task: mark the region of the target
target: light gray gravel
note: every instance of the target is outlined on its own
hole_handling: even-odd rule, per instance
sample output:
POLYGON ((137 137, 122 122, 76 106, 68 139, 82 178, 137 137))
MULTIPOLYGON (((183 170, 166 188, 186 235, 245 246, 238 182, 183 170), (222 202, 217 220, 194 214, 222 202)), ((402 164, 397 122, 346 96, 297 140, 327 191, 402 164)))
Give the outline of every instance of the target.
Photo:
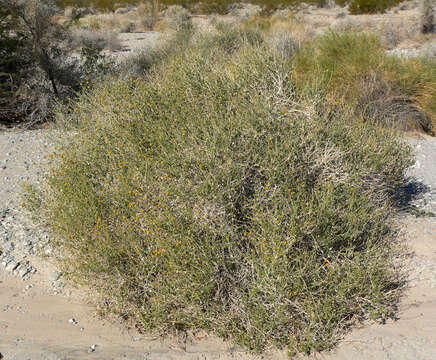
POLYGON ((47 245, 49 237, 47 233, 30 219, 22 207, 21 195, 23 183, 38 184, 47 164, 47 156, 53 149, 50 139, 51 132, 44 130, 12 130, 0 129, 0 162, 1 166, 0 179, 0 267, 23 278, 28 279, 37 270, 27 261, 27 256, 50 250, 47 245))
POLYGON ((409 174, 414 180, 410 186, 410 190, 413 196, 411 203, 416 206, 420 210, 436 215, 436 138, 426 137, 425 138, 415 139, 409 139, 408 142, 412 145, 415 151, 416 164, 410 169, 409 174))

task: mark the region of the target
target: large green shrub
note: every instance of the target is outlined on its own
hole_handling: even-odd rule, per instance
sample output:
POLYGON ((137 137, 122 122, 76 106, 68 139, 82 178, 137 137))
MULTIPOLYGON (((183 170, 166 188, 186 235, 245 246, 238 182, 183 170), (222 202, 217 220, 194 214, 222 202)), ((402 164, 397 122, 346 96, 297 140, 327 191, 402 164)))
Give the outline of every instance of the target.
POLYGON ((208 37, 169 58, 165 63, 151 70, 146 79, 109 80, 80 96, 77 102, 59 113, 59 122, 67 125, 66 139, 54 155, 54 166, 45 184, 41 213, 53 231, 55 244, 62 253, 63 268, 70 277, 98 289, 106 310, 130 317, 143 329, 162 332, 203 328, 256 350, 272 345, 304 352, 329 348, 352 321, 368 317, 383 318, 389 316, 398 294, 398 274, 392 263, 393 234, 391 225, 392 199, 410 162, 409 149, 390 131, 338 112, 335 117, 325 117, 321 97, 306 98, 296 92, 291 61, 258 42, 240 44, 230 52, 220 37, 220 46, 212 47, 208 37))

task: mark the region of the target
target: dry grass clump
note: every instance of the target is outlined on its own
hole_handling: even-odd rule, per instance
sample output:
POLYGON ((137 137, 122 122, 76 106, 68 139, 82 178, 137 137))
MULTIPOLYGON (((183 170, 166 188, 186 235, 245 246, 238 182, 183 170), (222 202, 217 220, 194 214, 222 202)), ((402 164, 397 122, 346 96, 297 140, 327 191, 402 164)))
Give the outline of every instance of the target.
POLYGON ((298 53, 295 59, 295 76, 297 85, 301 91, 324 90, 326 103, 334 112, 337 105, 348 107, 354 114, 364 119, 386 123, 402 129, 419 129, 432 133, 436 123, 436 71, 435 60, 423 58, 409 59, 403 59, 386 55, 376 35, 361 33, 332 33, 324 36, 298 53))
POLYGON ((75 130, 54 155, 54 166, 45 183, 40 212, 54 234, 54 244, 63 254, 63 268, 72 278, 96 288, 106 310, 133 319, 141 329, 163 333, 191 329, 205 329, 257 351, 273 346, 286 348, 292 353, 330 348, 346 328, 357 319, 389 317, 398 296, 398 274, 393 264, 392 198, 411 162, 408 148, 389 130, 349 116, 348 112, 338 110, 334 116, 326 117, 322 91, 309 97, 296 90, 293 60, 243 32, 236 47, 228 48, 235 40, 232 32, 226 28, 220 37, 200 38, 150 70, 146 79, 109 79, 93 89, 82 93, 77 102, 59 112, 58 120, 75 130))

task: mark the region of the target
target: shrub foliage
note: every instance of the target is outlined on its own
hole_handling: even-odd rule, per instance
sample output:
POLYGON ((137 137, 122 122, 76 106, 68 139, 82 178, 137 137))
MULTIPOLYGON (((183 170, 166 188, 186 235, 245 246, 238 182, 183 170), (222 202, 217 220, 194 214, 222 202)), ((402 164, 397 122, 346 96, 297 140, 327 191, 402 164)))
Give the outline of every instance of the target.
POLYGON ((0 122, 9 122, 23 115, 15 108, 17 107, 15 95, 19 84, 23 75, 22 68, 27 66, 29 62, 29 58, 22 51, 24 39, 24 35, 21 31, 17 31, 18 18, 11 14, 6 8, 2 7, 0 9, 0 98, 0 122))
POLYGON ((385 318, 390 314, 397 295, 398 275, 392 263, 392 197, 411 161, 408 148, 389 130, 352 117, 345 111, 339 111, 333 116, 323 108, 322 94, 309 96, 297 91, 292 60, 259 41, 248 42, 249 36, 241 35, 244 40, 234 45, 234 37, 215 37, 215 47, 210 37, 202 38, 150 70, 146 79, 111 79, 82 94, 71 107, 61 109, 58 119, 70 129, 54 157, 54 166, 43 189, 42 213, 55 235, 54 244, 61 250, 64 269, 72 278, 98 288, 106 310, 131 318, 144 330, 164 332, 203 328, 256 350, 272 345, 305 352, 329 348, 352 321, 368 317, 385 318))
POLYGON ((336 106, 345 107, 363 119, 391 125, 397 128, 407 130, 417 129, 432 133, 436 123, 436 61, 432 59, 419 58, 411 59, 402 59, 386 54, 377 36, 363 33, 336 33, 332 32, 320 38, 300 51, 295 58, 295 79, 299 91, 309 93, 321 90, 327 105, 333 112, 336 106))

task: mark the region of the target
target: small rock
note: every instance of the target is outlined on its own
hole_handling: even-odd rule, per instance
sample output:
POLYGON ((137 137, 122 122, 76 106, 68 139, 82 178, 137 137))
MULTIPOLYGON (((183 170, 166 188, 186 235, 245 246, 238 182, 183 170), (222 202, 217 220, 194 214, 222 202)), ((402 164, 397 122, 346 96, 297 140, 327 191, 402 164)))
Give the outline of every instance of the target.
POLYGON ((5 170, 7 168, 6 165, 1 165, 0 168, 1 170, 5 170))
POLYGON ((26 285, 25 289, 28 290, 33 287, 31 286, 33 285, 29 284, 27 285, 26 285))
POLYGON ((26 266, 26 267, 21 268, 18 272, 19 276, 23 278, 30 272, 30 268, 26 266))
POLYGON ((18 275, 21 269, 25 268, 26 266, 23 264, 19 263, 19 265, 13 269, 13 271, 14 275, 18 275))
POLYGON ((133 338, 133 341, 140 341, 141 339, 141 337, 137 336, 133 336, 132 340, 133 338))
POLYGON ((73 318, 72 318, 68 320, 69 323, 75 325, 79 323, 73 318))
POLYGON ((58 280, 60 278, 61 274, 59 271, 53 271, 55 272, 51 272, 49 276, 49 279, 54 282, 58 280))
POLYGON ((85 330, 83 329, 85 328, 81 327, 80 330, 82 332, 85 330))
POLYGON ((5 268, 6 271, 11 271, 11 272, 13 271, 20 266, 20 263, 18 262, 12 261, 8 263, 5 268))
POLYGON ((98 345, 94 344, 88 349, 88 353, 91 353, 95 351, 97 346, 98 345))
POLYGON ((4 259, 3 257, 2 264, 5 268, 12 262, 13 262, 13 259, 9 258, 10 257, 5 257, 4 259))

